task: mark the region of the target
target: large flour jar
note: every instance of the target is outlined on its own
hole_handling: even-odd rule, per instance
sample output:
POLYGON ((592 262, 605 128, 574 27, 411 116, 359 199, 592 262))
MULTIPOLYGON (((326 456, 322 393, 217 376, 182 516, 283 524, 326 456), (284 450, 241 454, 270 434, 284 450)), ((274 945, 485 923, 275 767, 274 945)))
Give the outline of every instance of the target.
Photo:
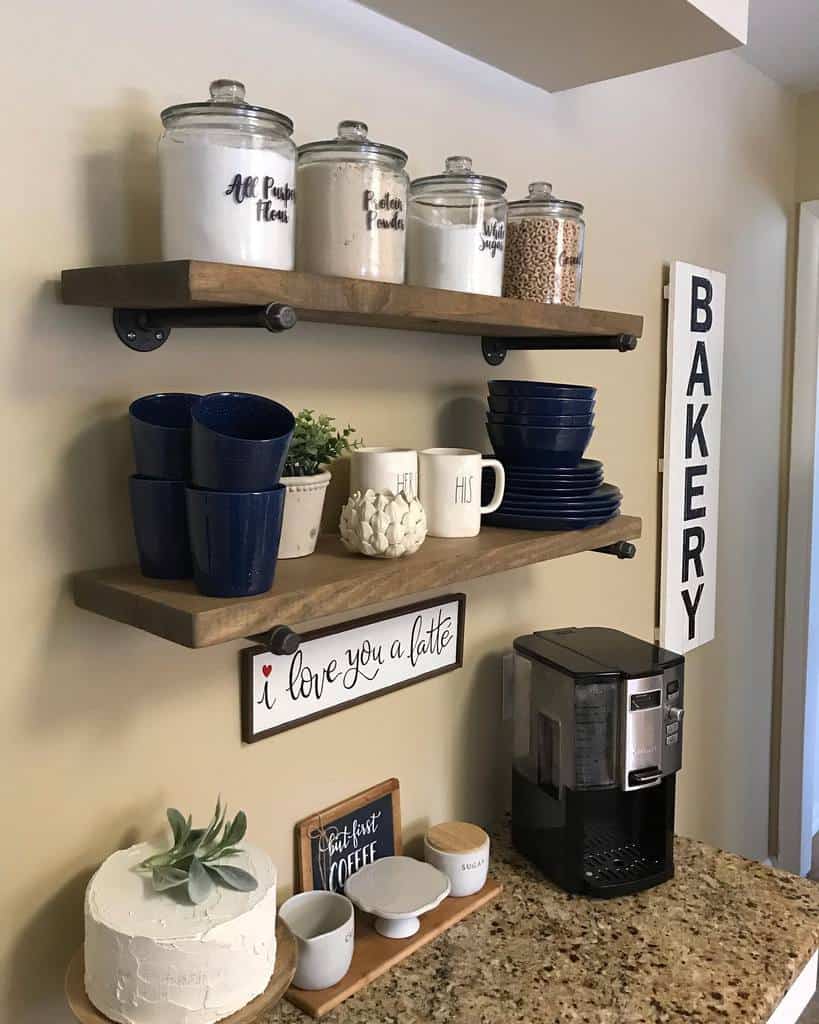
POLYGON ((500 296, 502 292, 507 205, 503 196, 507 184, 500 179, 473 172, 471 158, 453 155, 445 160, 445 173, 413 180, 410 189, 407 248, 407 283, 441 289, 500 296))
POLYGON ((297 265, 299 270, 328 275, 403 283, 404 277, 408 175, 404 169, 408 155, 400 149, 371 141, 367 135, 367 125, 357 121, 341 121, 336 139, 310 143, 299 147, 298 173, 299 215, 297 226, 297 265))
POLYGON ((290 137, 294 123, 282 113, 245 103, 243 83, 219 79, 210 84, 211 101, 174 105, 161 112, 164 129, 159 145, 162 211, 162 250, 164 259, 195 259, 242 264, 288 270, 293 269, 295 250, 295 178, 296 148, 290 137))

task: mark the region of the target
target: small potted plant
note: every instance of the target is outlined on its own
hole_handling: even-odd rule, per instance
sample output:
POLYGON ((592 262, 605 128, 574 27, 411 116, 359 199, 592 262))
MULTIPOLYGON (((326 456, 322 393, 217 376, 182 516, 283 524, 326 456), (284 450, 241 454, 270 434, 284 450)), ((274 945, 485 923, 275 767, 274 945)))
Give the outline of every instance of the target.
POLYGON ((326 491, 332 474, 324 467, 356 445, 350 439, 355 431, 349 425, 339 431, 333 418, 325 415, 316 415, 312 410, 304 409, 298 414, 281 481, 286 488, 286 492, 279 558, 295 558, 312 554, 315 549, 319 532, 326 491))

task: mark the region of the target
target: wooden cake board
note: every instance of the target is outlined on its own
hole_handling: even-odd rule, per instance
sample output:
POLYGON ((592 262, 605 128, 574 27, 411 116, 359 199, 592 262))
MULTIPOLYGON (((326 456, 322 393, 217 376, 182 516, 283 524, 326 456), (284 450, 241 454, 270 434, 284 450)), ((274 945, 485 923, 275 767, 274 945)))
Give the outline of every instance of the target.
POLYGON ((284 995, 287 1000, 314 1018, 323 1017, 349 997, 359 991, 392 967, 493 899, 502 891, 502 886, 490 878, 481 891, 471 896, 445 899, 437 908, 420 916, 420 930, 414 935, 405 939, 386 938, 375 931, 372 917, 357 910, 354 953, 350 969, 343 979, 333 987, 319 991, 308 991, 291 986, 284 995))
MULTIPOLYGON (((295 973, 297 956, 296 942, 288 927, 282 921, 278 921, 276 929, 277 948, 275 968, 266 990, 241 1009, 223 1020, 219 1024, 252 1024, 279 1001, 290 984, 295 973)), ((84 983, 84 952, 81 946, 68 966, 65 979, 65 992, 69 1007, 80 1024, 112 1024, 109 1018, 96 1009, 87 996, 84 983)))

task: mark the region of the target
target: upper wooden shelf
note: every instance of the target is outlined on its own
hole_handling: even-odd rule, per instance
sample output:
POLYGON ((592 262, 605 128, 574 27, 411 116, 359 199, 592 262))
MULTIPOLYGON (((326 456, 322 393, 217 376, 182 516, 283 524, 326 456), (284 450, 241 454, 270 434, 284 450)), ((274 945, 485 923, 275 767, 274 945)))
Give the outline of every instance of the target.
POLYGON ((484 527, 477 537, 456 540, 429 538, 411 560, 380 560, 347 553, 336 535, 321 536, 316 554, 305 558, 279 561, 273 590, 254 598, 220 599, 198 595, 191 581, 163 581, 144 578, 135 567, 90 571, 75 576, 74 596, 78 606, 194 649, 252 636, 280 624, 289 625, 416 594, 498 572, 639 538, 642 525, 640 518, 622 515, 601 526, 581 531, 542 533, 484 527))
POLYGON ((66 270, 62 274, 62 298, 68 304, 135 310, 187 310, 217 307, 263 307, 276 302, 292 307, 300 320, 505 338, 538 337, 567 338, 640 337, 644 319, 635 315, 409 286, 199 261, 188 260, 66 270))

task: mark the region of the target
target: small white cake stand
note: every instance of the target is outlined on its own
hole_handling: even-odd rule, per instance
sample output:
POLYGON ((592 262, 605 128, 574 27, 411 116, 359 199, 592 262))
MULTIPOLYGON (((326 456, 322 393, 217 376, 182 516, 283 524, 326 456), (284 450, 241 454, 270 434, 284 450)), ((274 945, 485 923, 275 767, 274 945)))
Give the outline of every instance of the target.
POLYGON ((345 893, 360 909, 375 916, 374 927, 383 937, 399 939, 410 937, 420 929, 419 915, 436 908, 449 894, 450 882, 446 875, 431 865, 405 856, 393 856, 379 859, 363 867, 349 878, 345 885, 345 893))

